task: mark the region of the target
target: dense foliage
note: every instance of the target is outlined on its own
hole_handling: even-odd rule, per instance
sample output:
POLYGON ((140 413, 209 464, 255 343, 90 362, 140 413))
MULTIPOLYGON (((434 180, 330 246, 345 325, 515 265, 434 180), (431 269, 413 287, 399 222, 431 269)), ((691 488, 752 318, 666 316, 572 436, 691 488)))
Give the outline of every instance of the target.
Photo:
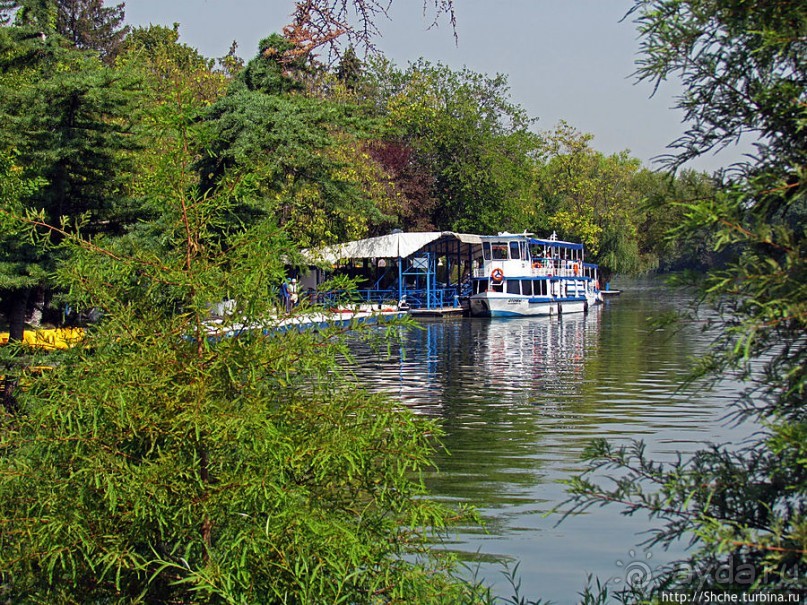
POLYGON ((522 109, 508 99, 506 78, 499 76, 489 78, 466 70, 455 72, 442 65, 435 66, 422 61, 402 72, 382 62, 371 76, 376 82, 377 105, 382 105, 387 128, 383 141, 412 151, 410 159, 418 168, 419 175, 429 187, 428 196, 434 202, 428 206, 429 221, 435 229, 488 233, 500 230, 523 230, 529 226, 533 211, 535 157, 540 146, 539 138, 529 130, 531 121, 522 109))
MULTIPOLYGON (((138 147, 131 134, 139 85, 127 71, 106 67, 98 57, 72 48, 56 30, 54 21, 39 22, 21 8, 17 14, 19 25, 0 28, 0 85, 4 89, 0 106, 0 144, 3 153, 14 158, 23 178, 40 184, 16 199, 18 203, 42 212, 44 219, 58 225, 62 216, 71 221, 81 220, 88 231, 118 231, 131 216, 127 208, 125 186, 131 153, 138 147)), ((11 334, 16 337, 22 334, 22 322, 32 289, 46 286, 45 272, 52 269, 55 257, 50 251, 35 247, 25 240, 16 239, 4 253, 16 277, 2 286, 3 309, 13 318, 11 334)))
MULTIPOLYGON (((3 153, 16 157, 28 180, 40 179, 40 187, 19 201, 25 207, 45 211, 44 219, 52 224, 87 213, 83 231, 122 233, 159 209, 161 203, 150 184, 161 174, 164 155, 175 150, 174 131, 159 125, 169 118, 204 127, 186 143, 199 176, 200 192, 233 196, 231 223, 247 225, 271 216, 304 247, 402 230, 525 231, 583 241, 606 272, 626 273, 712 260, 708 255, 662 245, 657 235, 670 216, 666 201, 702 193, 708 179, 684 179, 652 173, 625 152, 608 157, 592 149, 591 137, 563 123, 551 132, 535 133, 534 120, 509 98, 506 78, 459 71, 421 61, 402 69, 378 57, 364 65, 351 47, 331 69, 318 61, 315 51, 329 34, 315 29, 317 5, 295 16, 292 25, 262 41, 257 54, 245 66, 231 53, 215 62, 180 42, 178 27, 121 28, 122 4, 108 9, 96 0, 49 0, 42 2, 14 2, 0 7, 7 22, 0 30, 3 94, 0 110, 4 118, 0 133, 3 153)), ((12 334, 19 337, 26 309, 55 287, 45 277, 54 253, 24 246, 16 281, 0 288, 5 317, 13 315, 12 334), (36 265, 47 268, 34 279, 25 273, 36 265)), ((438 3, 435 12, 450 11, 451 3, 438 3)), ((370 18, 379 8, 368 4, 370 18)))
POLYGON ((96 51, 105 62, 111 63, 116 55, 128 28, 123 25, 124 17, 124 3, 105 8, 103 0, 56 0, 43 2, 38 0, 3 0, 0 4, 0 23, 6 24, 14 16, 18 25, 36 26, 44 35, 54 32, 67 39, 75 48, 96 51))
POLYGON ((215 227, 229 216, 227 205, 215 197, 186 195, 165 206, 146 247, 140 234, 115 241, 68 239, 72 260, 60 270, 59 282, 70 286, 72 303, 102 310, 104 317, 85 342, 61 358, 58 366, 19 395, 20 415, 3 417, 0 433, 0 564, 4 589, 16 602, 87 603, 175 602, 190 603, 370 602, 381 597, 388 602, 462 600, 466 589, 428 561, 428 529, 444 527, 453 512, 424 498, 419 474, 429 463, 434 426, 341 379, 340 357, 348 353, 337 330, 313 333, 265 333, 259 328, 235 338, 210 340, 203 325, 210 301, 229 293, 239 303, 231 322, 269 318, 276 301, 266 294, 283 276, 283 252, 291 246, 269 222, 231 235, 223 249, 215 227))
MULTIPOLYGON (((44 253, 69 258, 53 276, 71 305, 96 309, 100 318, 80 345, 47 362, 52 368, 40 377, 23 370, 16 396, 16 414, 3 413, 0 425, 0 591, 13 602, 86 603, 179 602, 184 603, 459 602, 476 600, 475 589, 453 578, 451 558, 430 553, 435 533, 461 513, 425 498, 420 472, 429 467, 437 426, 362 390, 340 369, 348 351, 340 330, 278 333, 271 329, 276 287, 294 256, 294 245, 270 216, 246 224, 232 223, 242 199, 232 187, 202 191, 194 167, 203 150, 204 131, 192 116, 199 116, 192 83, 171 77, 159 81, 158 108, 141 127, 162 146, 161 168, 137 185, 147 207, 135 229, 86 237, 70 223, 48 226, 45 212, 5 205, 3 233, 19 235, 44 253), (234 296, 239 305, 220 328, 253 321, 255 329, 236 338, 211 338, 205 329, 211 302, 234 296)), ((12 155, 4 163, 3 194, 18 201, 38 193, 38 183, 23 179, 12 155)), ((146 70, 165 64, 158 52, 146 70)))

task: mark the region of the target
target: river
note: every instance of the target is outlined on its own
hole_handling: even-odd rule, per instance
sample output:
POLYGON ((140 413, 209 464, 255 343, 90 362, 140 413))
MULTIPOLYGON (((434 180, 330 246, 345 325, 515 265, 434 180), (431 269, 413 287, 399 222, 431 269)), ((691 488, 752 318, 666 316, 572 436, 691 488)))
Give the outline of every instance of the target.
POLYGON ((428 476, 428 485, 435 498, 477 506, 485 526, 453 528, 443 546, 458 551, 476 576, 492 586, 495 594, 507 598, 514 594, 504 570, 517 566, 521 597, 573 604, 591 575, 614 590, 624 586, 628 574, 650 572, 682 551, 684 545, 671 552, 641 547, 652 524, 643 516, 625 517, 618 506, 598 507, 560 522, 561 514, 548 514, 567 499, 562 481, 582 472, 581 451, 592 438, 605 437, 618 444, 641 438, 655 460, 672 460, 678 452, 688 453, 708 442, 738 442, 750 432, 749 426, 735 426, 725 419, 739 385, 728 381, 712 389, 679 390, 694 358, 706 351, 710 337, 696 321, 664 329, 656 323, 664 314, 683 309, 689 301, 686 292, 670 290, 657 279, 618 282, 624 293, 587 313, 554 318, 480 319, 471 318, 422 321, 420 329, 405 332, 402 347, 390 353, 359 352, 357 373, 371 390, 383 391, 421 413, 439 418, 445 434, 436 470, 428 476))

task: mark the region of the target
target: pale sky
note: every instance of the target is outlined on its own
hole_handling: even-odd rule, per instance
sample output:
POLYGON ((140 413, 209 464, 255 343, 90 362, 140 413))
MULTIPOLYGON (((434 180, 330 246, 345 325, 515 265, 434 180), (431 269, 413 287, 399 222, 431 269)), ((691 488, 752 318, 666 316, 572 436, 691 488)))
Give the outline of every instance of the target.
MULTIPOLYGON (((463 67, 490 75, 501 73, 508 76, 512 101, 522 106, 531 117, 538 118, 535 130, 550 130, 562 119, 580 131, 594 134, 593 147, 608 154, 626 150, 652 168, 652 158, 667 152, 664 147, 684 132, 680 114, 671 108, 677 89, 673 83, 665 84, 653 98, 650 83, 637 84, 632 76, 639 48, 635 26, 630 20, 621 21, 632 4, 631 0, 456 0, 457 42, 447 20, 430 29, 431 15, 423 15, 421 0, 394 0, 389 19, 379 24, 383 35, 377 41, 378 48, 401 68, 420 57, 458 69, 463 67)), ((294 6, 293 0, 125 0, 127 23, 135 26, 180 24, 180 40, 209 57, 225 56, 233 40, 238 42, 238 54, 247 61, 256 55, 258 41, 286 25, 294 6)), ((711 171, 739 158, 740 150, 730 149, 716 157, 708 156, 691 167, 711 171)))

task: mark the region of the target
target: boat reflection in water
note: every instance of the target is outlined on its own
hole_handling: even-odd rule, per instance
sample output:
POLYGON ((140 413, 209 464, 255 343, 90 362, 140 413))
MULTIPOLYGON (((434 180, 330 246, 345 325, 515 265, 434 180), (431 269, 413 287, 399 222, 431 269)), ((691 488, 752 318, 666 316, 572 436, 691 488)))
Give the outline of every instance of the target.
POLYGON ((578 314, 555 318, 548 317, 501 320, 478 319, 422 321, 419 329, 404 330, 400 347, 374 352, 359 342, 354 349, 360 364, 353 369, 364 387, 374 392, 385 392, 418 412, 450 417, 452 409, 470 402, 497 407, 523 403, 546 404, 547 393, 562 392, 568 397, 570 389, 580 389, 585 357, 595 346, 602 307, 598 307, 586 315, 578 314))

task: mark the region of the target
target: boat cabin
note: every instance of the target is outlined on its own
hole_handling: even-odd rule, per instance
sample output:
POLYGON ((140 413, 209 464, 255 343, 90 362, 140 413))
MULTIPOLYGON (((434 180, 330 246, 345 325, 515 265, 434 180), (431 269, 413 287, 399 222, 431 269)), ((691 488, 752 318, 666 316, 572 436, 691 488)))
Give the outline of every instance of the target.
MULTIPOLYGON (((474 294, 486 291, 496 291, 516 294, 524 289, 521 280, 536 280, 544 282, 549 278, 558 277, 592 277, 592 271, 596 271, 596 265, 584 263, 584 249, 583 244, 558 240, 554 232, 550 239, 538 239, 527 233, 523 234, 500 233, 496 236, 482 236, 482 258, 474 273, 474 294)), ((547 283, 536 283, 529 288, 532 295, 546 294, 548 287, 547 283)))

